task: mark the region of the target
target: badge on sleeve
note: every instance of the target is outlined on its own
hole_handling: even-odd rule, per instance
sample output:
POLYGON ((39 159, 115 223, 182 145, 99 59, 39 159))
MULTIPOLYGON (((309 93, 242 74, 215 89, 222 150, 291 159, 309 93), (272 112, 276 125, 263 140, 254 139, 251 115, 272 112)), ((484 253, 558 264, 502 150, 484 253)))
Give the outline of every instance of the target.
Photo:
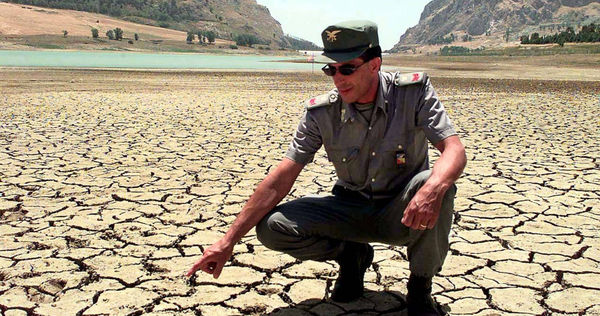
POLYGON ((427 76, 427 74, 423 72, 416 72, 414 73, 407 73, 403 74, 397 73, 394 79, 394 84, 397 86, 404 86, 419 83, 424 83, 427 76))
POLYGON ((330 91, 329 93, 324 94, 314 97, 310 99, 305 102, 305 109, 310 110, 336 103, 339 100, 338 93, 334 91, 330 91))

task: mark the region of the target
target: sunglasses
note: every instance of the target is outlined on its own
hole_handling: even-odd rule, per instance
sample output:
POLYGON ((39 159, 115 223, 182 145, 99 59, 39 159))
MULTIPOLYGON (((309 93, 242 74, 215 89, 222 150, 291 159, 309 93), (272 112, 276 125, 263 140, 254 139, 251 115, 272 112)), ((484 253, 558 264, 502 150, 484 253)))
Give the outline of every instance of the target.
POLYGON ((349 64, 345 64, 338 67, 331 66, 329 65, 325 65, 322 69, 323 72, 328 76, 334 76, 339 70, 339 73, 345 76, 348 76, 354 73, 359 68, 365 64, 367 63, 363 61, 363 63, 357 66, 356 66, 349 64))

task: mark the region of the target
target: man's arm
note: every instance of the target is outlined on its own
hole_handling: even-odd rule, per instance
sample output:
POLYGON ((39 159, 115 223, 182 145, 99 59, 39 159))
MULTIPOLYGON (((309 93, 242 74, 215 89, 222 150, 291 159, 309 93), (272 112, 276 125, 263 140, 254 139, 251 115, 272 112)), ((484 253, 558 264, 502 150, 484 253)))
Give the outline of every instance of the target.
POLYGON ((214 278, 218 278, 226 262, 230 259, 235 244, 253 227, 288 194, 304 165, 293 161, 285 157, 274 170, 268 174, 266 178, 260 183, 232 225, 224 236, 208 248, 204 250, 203 255, 193 266, 187 273, 188 277, 194 274, 197 270, 201 270, 207 273, 212 274, 214 278))
POLYGON ((458 178, 461 174, 466 164, 466 156, 464 147, 458 136, 454 135, 446 138, 434 145, 441 152, 441 156, 434 164, 431 176, 415 195, 406 207, 402 221, 403 224, 413 229, 419 230, 430 229, 434 227, 437 221, 443 198, 447 190, 458 178))

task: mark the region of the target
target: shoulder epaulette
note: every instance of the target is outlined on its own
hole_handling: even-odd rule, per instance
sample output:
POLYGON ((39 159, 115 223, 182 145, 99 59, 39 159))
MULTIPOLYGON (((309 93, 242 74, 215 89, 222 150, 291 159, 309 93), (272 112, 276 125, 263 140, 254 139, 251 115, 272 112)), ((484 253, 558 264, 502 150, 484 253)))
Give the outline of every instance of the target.
POLYGON ((420 83, 424 83, 426 78, 427 78, 427 74, 423 72, 416 72, 414 73, 396 74, 395 78, 394 79, 394 84, 397 86, 403 86, 420 83))
POLYGON ((317 108, 329 105, 334 103, 338 101, 338 96, 337 92, 333 91, 331 91, 331 92, 314 97, 310 99, 305 102, 305 106, 307 110, 311 110, 317 108))

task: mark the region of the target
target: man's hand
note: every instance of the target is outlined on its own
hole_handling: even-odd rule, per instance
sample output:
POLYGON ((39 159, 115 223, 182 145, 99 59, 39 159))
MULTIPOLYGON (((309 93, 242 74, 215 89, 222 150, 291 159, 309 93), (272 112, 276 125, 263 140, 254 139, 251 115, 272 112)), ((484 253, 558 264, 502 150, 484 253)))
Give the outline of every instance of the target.
POLYGON ((401 222, 406 226, 416 230, 432 229, 435 225, 437 221, 445 192, 439 192, 439 188, 431 187, 426 184, 418 190, 405 209, 401 222))
POLYGON ((233 250, 233 245, 230 245, 222 239, 215 243, 205 250, 202 256, 192 267, 187 273, 186 276, 189 277, 193 275, 196 271, 200 270, 213 275, 214 278, 218 278, 225 264, 230 258, 232 254, 233 250))
POLYGON ((253 227, 288 194, 295 180, 303 168, 304 165, 285 158, 280 163, 258 186, 228 231, 225 236, 205 250, 202 256, 186 274, 189 277, 199 270, 212 274, 214 278, 218 278, 225 264, 230 258, 232 254, 234 245, 241 240, 244 235, 253 227))
POLYGON ((401 222, 408 227, 418 230, 432 229, 435 225, 439 216, 443 199, 447 190, 458 178, 462 172, 466 164, 466 157, 464 147, 458 136, 452 135, 434 145, 442 154, 435 163, 431 175, 424 185, 420 188, 405 209, 401 222))

